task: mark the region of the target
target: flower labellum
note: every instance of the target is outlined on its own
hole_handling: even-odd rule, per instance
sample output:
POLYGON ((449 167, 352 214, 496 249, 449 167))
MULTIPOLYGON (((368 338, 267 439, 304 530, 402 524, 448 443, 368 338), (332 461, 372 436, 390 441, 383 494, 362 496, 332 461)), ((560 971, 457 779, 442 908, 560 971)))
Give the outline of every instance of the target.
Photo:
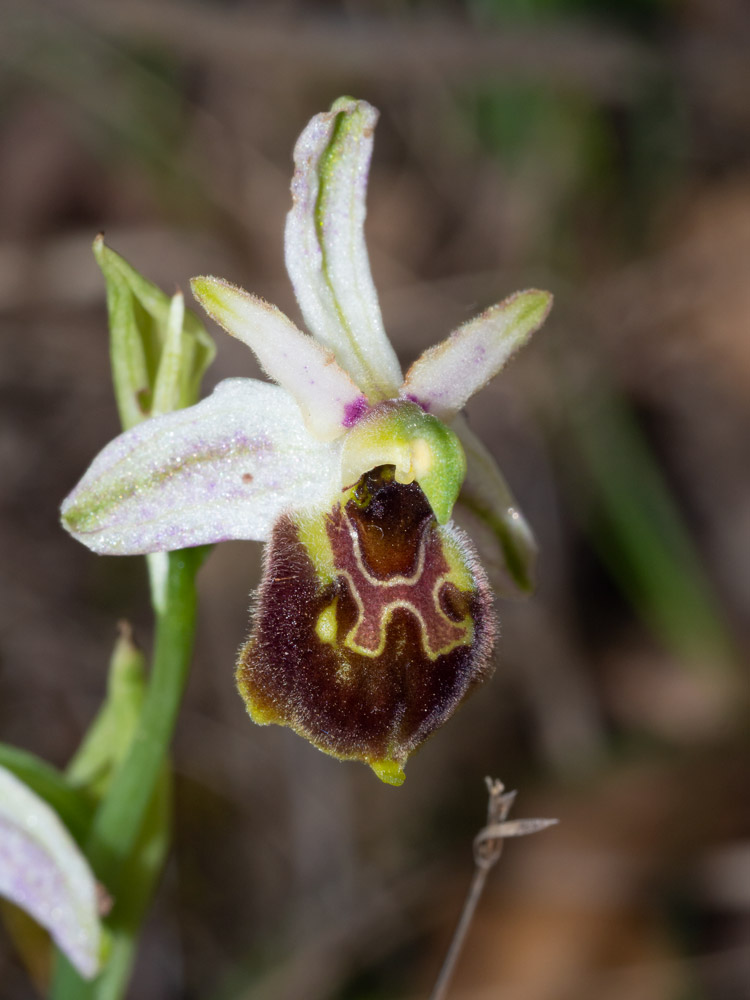
POLYGON ((63 524, 94 551, 113 554, 151 553, 234 538, 252 538, 269 542, 250 635, 240 652, 236 674, 239 689, 255 722, 288 725, 331 756, 366 762, 385 783, 401 784, 408 755, 451 715, 471 689, 488 676, 495 629, 490 583, 467 535, 450 520, 456 514, 483 535, 496 586, 524 593, 532 588, 534 540, 488 450, 474 437, 460 413, 468 398, 485 385, 546 319, 552 296, 536 290, 517 293, 461 327, 415 362, 404 378, 384 330, 364 240, 365 191, 377 112, 365 102, 342 97, 307 125, 296 145, 293 202, 286 227, 286 263, 310 337, 270 304, 219 278, 193 278, 192 292, 214 320, 251 348, 276 387, 249 379, 227 379, 203 403, 145 420, 106 446, 62 506, 63 524))
POLYGON ((367 471, 325 516, 285 514, 275 525, 270 541, 252 636, 241 651, 237 674, 238 685, 255 722, 287 724, 323 750, 337 757, 363 759, 387 783, 401 784, 405 757, 451 714, 472 686, 487 675, 494 628, 489 585, 467 538, 452 526, 440 526, 418 483, 402 484, 396 480, 393 465, 367 471))

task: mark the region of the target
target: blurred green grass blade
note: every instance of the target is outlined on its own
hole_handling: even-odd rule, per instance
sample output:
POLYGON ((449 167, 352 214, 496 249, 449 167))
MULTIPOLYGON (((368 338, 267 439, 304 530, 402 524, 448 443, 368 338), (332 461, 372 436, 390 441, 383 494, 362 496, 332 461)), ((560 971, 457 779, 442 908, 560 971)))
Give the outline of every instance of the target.
POLYGON ((591 509, 587 526, 600 557, 614 579, 651 628, 671 650, 693 662, 710 661, 715 666, 733 667, 736 663, 735 648, 714 590, 707 578, 684 518, 632 413, 613 390, 600 383, 595 396, 570 408, 573 443, 584 471, 591 509))

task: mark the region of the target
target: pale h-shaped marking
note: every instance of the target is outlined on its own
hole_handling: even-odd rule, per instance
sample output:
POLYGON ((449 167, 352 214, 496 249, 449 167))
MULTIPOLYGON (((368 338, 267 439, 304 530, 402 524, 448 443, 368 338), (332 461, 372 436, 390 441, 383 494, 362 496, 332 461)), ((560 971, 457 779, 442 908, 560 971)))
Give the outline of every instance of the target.
POLYGON ((458 645, 472 642, 473 630, 469 616, 461 624, 451 621, 441 607, 439 597, 441 588, 449 579, 451 568, 445 557, 439 535, 431 525, 425 526, 420 539, 415 570, 410 577, 397 575, 384 580, 371 573, 364 560, 357 530, 343 509, 339 509, 336 516, 330 518, 327 527, 336 575, 345 577, 357 605, 358 617, 343 642, 355 652, 374 657, 379 656, 385 648, 387 625, 396 608, 408 609, 419 621, 425 652, 432 659, 449 652, 458 645))

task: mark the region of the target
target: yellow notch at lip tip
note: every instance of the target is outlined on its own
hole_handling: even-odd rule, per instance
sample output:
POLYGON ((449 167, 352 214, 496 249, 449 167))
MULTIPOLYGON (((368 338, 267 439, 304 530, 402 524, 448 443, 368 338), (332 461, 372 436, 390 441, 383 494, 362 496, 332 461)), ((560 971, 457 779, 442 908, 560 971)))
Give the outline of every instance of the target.
POLYGON ((405 779, 405 774, 401 765, 393 760, 387 759, 379 761, 368 761, 369 765, 379 779, 385 783, 395 786, 401 786, 405 779))

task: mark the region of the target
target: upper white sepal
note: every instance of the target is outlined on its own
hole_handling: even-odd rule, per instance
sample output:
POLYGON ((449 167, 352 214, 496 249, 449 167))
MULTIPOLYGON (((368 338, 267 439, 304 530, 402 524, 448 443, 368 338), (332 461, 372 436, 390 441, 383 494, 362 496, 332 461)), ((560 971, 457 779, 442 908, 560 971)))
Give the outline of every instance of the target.
POLYGON ((384 330, 377 294, 373 283, 364 236, 367 180, 378 111, 366 102, 341 97, 328 112, 315 115, 299 137, 294 150, 295 173, 292 183, 293 206, 288 215, 285 238, 286 265, 306 324, 318 340, 333 350, 337 358, 373 404, 396 395, 402 378, 399 363, 384 330))

